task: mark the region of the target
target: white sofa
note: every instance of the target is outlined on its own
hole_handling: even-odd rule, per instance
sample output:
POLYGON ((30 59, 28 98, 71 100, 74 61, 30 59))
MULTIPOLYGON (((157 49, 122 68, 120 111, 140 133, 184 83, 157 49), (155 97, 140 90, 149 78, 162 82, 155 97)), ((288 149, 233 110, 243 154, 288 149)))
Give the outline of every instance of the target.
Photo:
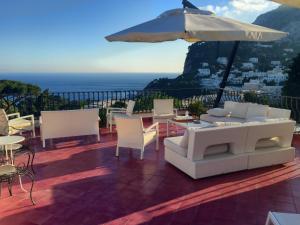
POLYGON ((220 127, 216 127, 201 129, 188 129, 188 137, 187 147, 182 146, 184 136, 167 138, 164 140, 165 150, 165 160, 169 162, 190 176, 195 179, 221 174, 237 171, 279 164, 283 164, 294 160, 295 154, 295 150, 291 145, 295 122, 290 120, 283 121, 261 122, 253 122, 236 125, 220 127))
POLYGON ((266 105, 263 105, 251 103, 242 103, 230 101, 225 101, 224 109, 214 109, 208 110, 208 114, 202 114, 200 117, 201 120, 212 123, 219 122, 229 122, 240 123, 251 122, 255 121, 262 122, 276 120, 281 119, 279 120, 290 119, 291 111, 287 109, 282 109, 270 107, 266 105))
POLYGON ((46 139, 51 139, 56 138, 77 136, 86 135, 97 135, 97 140, 100 141, 99 124, 99 109, 95 108, 96 109, 86 109, 72 110, 50 111, 41 111, 40 124, 41 139, 44 147, 45 147, 45 143, 46 139))

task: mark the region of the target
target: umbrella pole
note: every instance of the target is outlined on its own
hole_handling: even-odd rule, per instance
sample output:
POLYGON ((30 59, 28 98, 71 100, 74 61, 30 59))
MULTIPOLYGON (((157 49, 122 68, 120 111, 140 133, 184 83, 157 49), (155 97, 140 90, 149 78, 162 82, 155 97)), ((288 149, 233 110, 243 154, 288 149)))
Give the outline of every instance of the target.
POLYGON ((241 41, 235 41, 231 54, 229 58, 229 60, 225 71, 223 77, 222 82, 220 84, 216 99, 214 103, 214 107, 217 108, 222 97, 224 89, 226 86, 229 75, 235 58, 240 42, 241 41))

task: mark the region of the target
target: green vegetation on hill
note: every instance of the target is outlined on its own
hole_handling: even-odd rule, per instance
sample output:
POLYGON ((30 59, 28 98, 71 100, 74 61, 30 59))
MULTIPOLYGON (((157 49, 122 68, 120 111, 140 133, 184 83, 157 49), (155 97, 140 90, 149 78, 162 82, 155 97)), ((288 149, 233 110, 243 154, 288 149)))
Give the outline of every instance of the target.
POLYGON ((285 84, 282 91, 282 94, 286 96, 295 96, 300 97, 300 53, 293 61, 293 62, 288 71, 289 76, 288 79, 285 84))

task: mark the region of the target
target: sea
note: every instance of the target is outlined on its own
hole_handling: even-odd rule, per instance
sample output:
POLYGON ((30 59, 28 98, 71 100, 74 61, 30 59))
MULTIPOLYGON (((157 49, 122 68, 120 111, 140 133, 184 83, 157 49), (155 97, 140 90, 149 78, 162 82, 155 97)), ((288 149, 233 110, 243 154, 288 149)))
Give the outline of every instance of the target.
POLYGON ((51 92, 77 92, 100 91, 110 91, 133 90, 140 90, 144 89, 147 84, 153 80, 159 78, 174 78, 180 74, 173 73, 0 73, 0 80, 14 80, 32 84, 37 85, 43 90, 47 89, 51 92))

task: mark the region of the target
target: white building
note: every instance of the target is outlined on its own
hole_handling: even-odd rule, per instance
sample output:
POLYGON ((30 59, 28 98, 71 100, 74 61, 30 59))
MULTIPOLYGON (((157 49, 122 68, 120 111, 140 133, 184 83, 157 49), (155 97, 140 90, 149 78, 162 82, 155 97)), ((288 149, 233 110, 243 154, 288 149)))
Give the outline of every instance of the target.
POLYGON ((242 63, 242 69, 254 69, 254 64, 253 63, 245 62, 247 63, 242 63))
POLYGON ((260 80, 250 80, 250 82, 245 82, 242 88, 242 90, 247 91, 257 91, 261 90, 263 86, 259 81, 260 80))
POLYGON ((210 89, 211 88, 213 89, 219 87, 219 85, 220 81, 218 80, 213 79, 209 78, 203 78, 205 79, 201 79, 201 85, 202 85, 206 88, 210 89))
POLYGON ((210 65, 206 62, 203 62, 202 65, 203 68, 208 67, 210 65))
POLYGON ((279 61, 271 61, 271 65, 276 66, 280 66, 281 64, 281 62, 279 61))
POLYGON ((285 48, 284 51, 287 52, 293 53, 295 51, 293 49, 289 48, 285 48))
POLYGON ((202 68, 198 69, 198 76, 202 77, 205 76, 210 76, 211 72, 209 68, 202 68))
POLYGON ((263 78, 266 74, 266 72, 265 72, 250 71, 246 72, 243 72, 242 75, 243 78, 255 78, 253 77, 263 78))
POLYGON ((251 57, 250 59, 249 57, 249 62, 254 63, 258 63, 258 58, 256 57, 251 57))
POLYGON ((227 57, 218 57, 217 60, 218 63, 223 65, 227 65, 228 64, 228 60, 227 57))

